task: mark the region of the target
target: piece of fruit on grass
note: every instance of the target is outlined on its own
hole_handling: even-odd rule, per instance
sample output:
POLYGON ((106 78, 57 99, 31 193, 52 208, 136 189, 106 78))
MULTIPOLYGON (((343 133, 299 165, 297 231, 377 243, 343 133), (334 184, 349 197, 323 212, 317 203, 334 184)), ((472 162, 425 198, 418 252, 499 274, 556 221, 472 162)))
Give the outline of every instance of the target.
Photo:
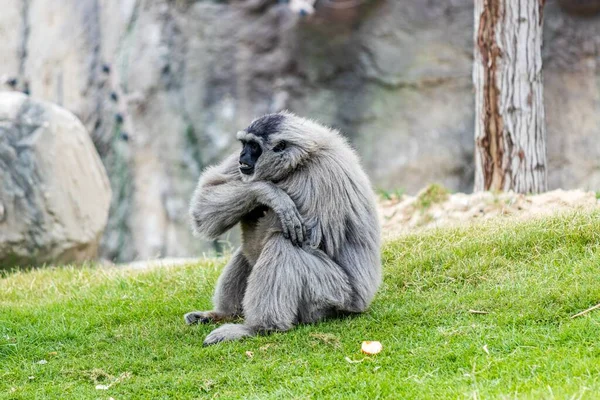
POLYGON ((382 344, 378 341, 363 341, 361 347, 361 351, 366 354, 372 355, 377 354, 382 351, 382 344))

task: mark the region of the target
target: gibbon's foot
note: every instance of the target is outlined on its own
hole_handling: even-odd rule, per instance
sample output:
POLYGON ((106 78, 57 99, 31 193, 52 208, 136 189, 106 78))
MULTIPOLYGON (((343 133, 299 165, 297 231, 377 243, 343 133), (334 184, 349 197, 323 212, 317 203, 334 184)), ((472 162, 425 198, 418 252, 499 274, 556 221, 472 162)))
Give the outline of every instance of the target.
POLYGON ((201 323, 203 324, 212 322, 218 319, 212 311, 194 311, 188 313, 184 315, 185 322, 189 325, 201 323))
POLYGON ((254 331, 249 327, 245 325, 241 324, 226 324, 212 331, 205 339, 203 343, 204 346, 212 345, 220 342, 227 341, 232 341, 239 340, 246 337, 254 336, 254 331))

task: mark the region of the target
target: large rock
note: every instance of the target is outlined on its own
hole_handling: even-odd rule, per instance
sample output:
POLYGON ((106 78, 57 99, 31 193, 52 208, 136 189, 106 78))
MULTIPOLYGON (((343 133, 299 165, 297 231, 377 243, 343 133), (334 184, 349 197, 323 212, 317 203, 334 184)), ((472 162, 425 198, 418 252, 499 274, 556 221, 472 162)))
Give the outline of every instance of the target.
MULTIPOLYGON (((121 261, 158 256, 187 257, 212 248, 191 236, 186 207, 201 170, 236 148, 235 133, 257 115, 284 107, 342 129, 357 149, 375 186, 386 190, 401 188, 412 194, 429 182, 438 182, 453 190, 471 191, 473 181, 474 109, 471 73, 473 58, 473 1, 374 0, 366 2, 341 1, 345 7, 330 7, 336 1, 318 1, 314 15, 301 19, 277 0, 203 1, 181 0, 16 0, 5 3, 0 14, 0 78, 5 77, 4 89, 29 90, 32 95, 57 103, 75 113, 87 127, 107 169, 113 190, 112 209, 101 250, 104 257, 121 261)), ((598 189, 600 185, 600 17, 583 18, 564 13, 556 0, 548 0, 544 13, 544 75, 550 187, 598 189)))
POLYGON ((72 113, 56 105, 31 99, 22 93, 0 93, 0 269, 16 265, 37 265, 45 263, 64 263, 84 261, 96 257, 101 236, 106 224, 111 193, 108 179, 100 159, 84 126, 72 113))

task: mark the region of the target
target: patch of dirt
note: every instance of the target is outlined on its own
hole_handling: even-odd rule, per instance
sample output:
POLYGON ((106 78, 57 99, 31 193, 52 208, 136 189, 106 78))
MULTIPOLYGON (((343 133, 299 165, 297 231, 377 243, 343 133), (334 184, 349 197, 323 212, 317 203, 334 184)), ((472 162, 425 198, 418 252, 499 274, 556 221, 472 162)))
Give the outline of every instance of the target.
POLYGON ((431 197, 432 192, 439 193, 439 187, 436 186, 433 191, 431 187, 426 188, 416 196, 403 195, 399 197, 380 201, 379 208, 379 213, 384 239, 425 229, 450 226, 463 226, 479 221, 494 218, 510 218, 525 219, 584 209, 600 209, 600 200, 596 198, 596 193, 579 190, 566 191, 562 190, 556 190, 537 195, 524 195, 511 192, 503 193, 482 192, 470 194, 460 193, 431 197))

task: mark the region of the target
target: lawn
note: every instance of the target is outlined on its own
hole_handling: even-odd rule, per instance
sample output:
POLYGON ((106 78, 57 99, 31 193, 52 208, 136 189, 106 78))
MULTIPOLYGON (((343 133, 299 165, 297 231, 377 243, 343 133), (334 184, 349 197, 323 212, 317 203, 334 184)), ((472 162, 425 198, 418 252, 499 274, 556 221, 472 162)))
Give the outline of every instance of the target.
POLYGON ((138 271, 128 271, 95 267, 65 267, 5 273, 0 278, 0 399, 146 399, 189 398, 256 399, 329 398, 350 399, 465 398, 600 399, 600 309, 573 320, 571 316, 600 302, 600 213, 581 213, 524 223, 498 222, 461 229, 445 229, 404 237, 383 246, 384 283, 369 311, 360 316, 300 327, 291 332, 253 338, 241 342, 202 347, 202 339, 215 325, 187 327, 181 316, 192 309, 209 309, 211 293, 224 260, 208 260, 197 265, 138 271), (362 340, 381 340, 384 350, 374 357, 359 353, 362 340))

